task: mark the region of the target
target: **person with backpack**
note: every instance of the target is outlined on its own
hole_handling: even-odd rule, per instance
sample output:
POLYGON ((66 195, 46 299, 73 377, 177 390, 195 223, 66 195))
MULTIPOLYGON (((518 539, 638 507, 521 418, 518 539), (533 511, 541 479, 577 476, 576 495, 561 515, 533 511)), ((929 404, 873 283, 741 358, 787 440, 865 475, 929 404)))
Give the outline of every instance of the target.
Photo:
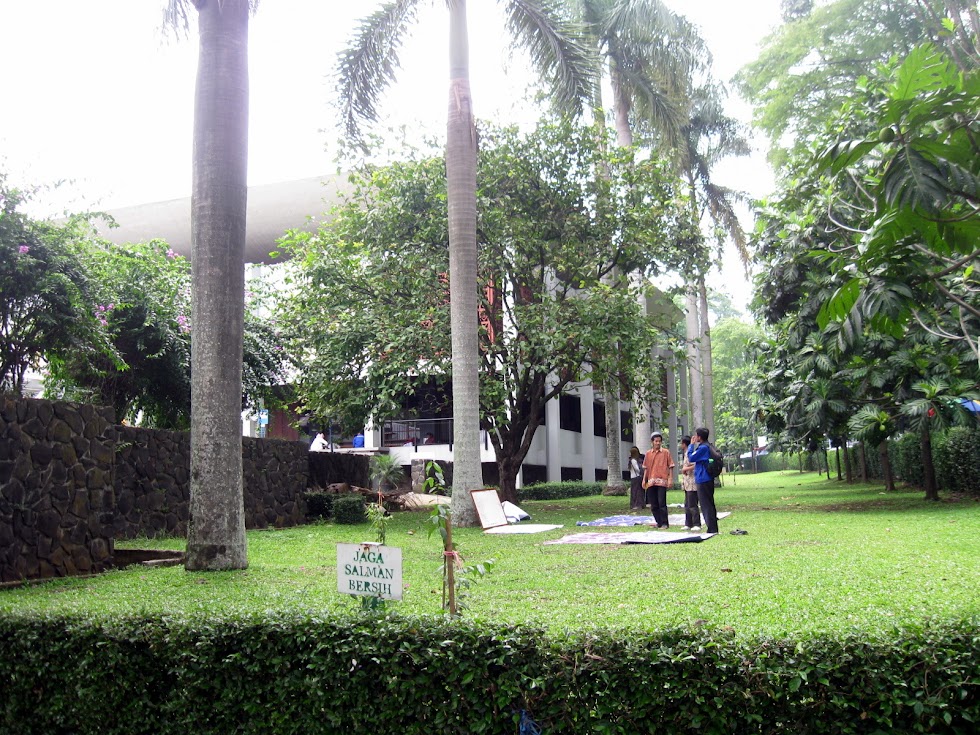
POLYGON ((692 437, 692 443, 688 449, 687 460, 695 466, 694 477, 698 500, 701 508, 701 513, 705 521, 707 533, 718 534, 718 520, 714 497, 714 480, 723 468, 721 456, 708 442, 709 430, 703 427, 698 427, 692 437))

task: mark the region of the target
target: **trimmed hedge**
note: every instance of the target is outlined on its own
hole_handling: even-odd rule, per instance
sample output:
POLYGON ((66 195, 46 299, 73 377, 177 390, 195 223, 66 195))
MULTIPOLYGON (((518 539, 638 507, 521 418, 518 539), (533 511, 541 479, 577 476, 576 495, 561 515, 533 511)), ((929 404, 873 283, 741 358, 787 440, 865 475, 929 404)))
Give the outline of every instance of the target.
POLYGON ((893 631, 876 639, 742 640, 727 631, 595 632, 561 639, 536 628, 482 624, 472 621, 375 615, 323 618, 314 613, 226 619, 129 618, 111 621, 60 617, 0 617, 0 735, 34 733, 194 735, 316 733, 436 735, 442 733, 514 733, 523 709, 548 733, 797 733, 848 735, 880 733, 974 733, 980 718, 980 620, 893 631))
POLYGON ((556 500, 566 498, 601 495, 606 487, 605 483, 577 481, 568 481, 564 482, 552 482, 532 484, 517 490, 518 501, 531 500, 556 500))
POLYGON ((933 457, 937 479, 941 488, 980 497, 980 432, 962 427, 954 427, 937 437, 933 436, 933 457))
POLYGON ((896 479, 917 487, 923 487, 924 477, 920 438, 918 434, 906 433, 894 440, 889 442, 889 456, 896 479))
POLYGON ((304 498, 307 510, 306 515, 308 519, 328 519, 332 516, 333 502, 336 494, 318 490, 316 491, 309 491, 304 494, 304 498))
POLYGON ((333 501, 332 510, 334 521, 339 524, 354 525, 366 523, 368 519, 364 497, 359 494, 351 493, 336 496, 333 501))

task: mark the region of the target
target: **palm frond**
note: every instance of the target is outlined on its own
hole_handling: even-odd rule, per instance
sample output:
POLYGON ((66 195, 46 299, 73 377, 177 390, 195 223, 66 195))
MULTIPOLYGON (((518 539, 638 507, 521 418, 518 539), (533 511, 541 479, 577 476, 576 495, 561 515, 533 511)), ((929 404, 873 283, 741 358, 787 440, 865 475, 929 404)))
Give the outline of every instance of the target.
POLYGON ((360 126, 363 121, 373 122, 378 119, 377 104, 383 94, 393 81, 400 66, 398 53, 409 26, 415 22, 420 0, 395 0, 386 4, 360 22, 347 48, 340 52, 336 70, 336 89, 339 102, 340 122, 347 136, 354 140, 360 138, 360 126))
POLYGON ((561 110, 577 115, 581 112, 584 100, 591 100, 597 83, 597 61, 587 42, 584 27, 568 18, 563 4, 554 0, 506 0, 507 26, 515 45, 527 51, 534 66, 541 70, 543 78, 549 82, 556 106, 561 110))
POLYGON ((664 145, 673 148, 679 141, 682 128, 686 121, 686 114, 677 96, 671 93, 661 84, 656 83, 648 74, 638 73, 636 70, 620 66, 618 70, 622 80, 630 92, 635 116, 641 119, 658 133, 664 145))
POLYGON ((748 248, 748 240, 734 207, 735 202, 747 202, 749 198, 746 193, 718 185, 708 181, 703 185, 703 191, 711 218, 731 237, 744 267, 748 267, 751 258, 748 248))
MULTIPOLYGON (((196 6, 200 0, 167 0, 163 10, 162 31, 172 33, 179 38, 187 37, 190 29, 190 23, 189 6, 196 6)), ((250 17, 256 13, 260 0, 247 0, 250 17)), ((219 5, 229 0, 218 0, 219 5)))

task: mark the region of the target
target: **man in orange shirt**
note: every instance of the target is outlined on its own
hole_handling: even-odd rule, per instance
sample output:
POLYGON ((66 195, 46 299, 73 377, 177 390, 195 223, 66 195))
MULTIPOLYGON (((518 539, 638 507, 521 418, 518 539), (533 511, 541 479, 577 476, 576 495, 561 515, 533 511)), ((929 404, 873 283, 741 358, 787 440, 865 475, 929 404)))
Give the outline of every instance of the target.
POLYGON ((667 490, 672 484, 672 471, 675 465, 671 451, 662 447, 663 439, 661 432, 654 432, 651 436, 651 448, 644 457, 642 486, 646 491, 646 500, 650 504, 653 516, 658 529, 667 529, 669 525, 666 497, 667 490))

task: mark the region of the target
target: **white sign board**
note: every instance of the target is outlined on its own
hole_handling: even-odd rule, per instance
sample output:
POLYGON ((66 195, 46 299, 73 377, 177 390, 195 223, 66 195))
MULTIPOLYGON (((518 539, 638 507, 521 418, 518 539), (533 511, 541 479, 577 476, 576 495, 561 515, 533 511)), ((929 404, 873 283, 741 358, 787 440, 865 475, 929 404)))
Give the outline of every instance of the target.
POLYGON ((483 529, 507 525, 508 521, 496 490, 490 489, 486 490, 474 490, 470 492, 483 529))
POLYGON ((339 593, 376 597, 383 599, 402 600, 402 552, 401 548, 382 546, 374 542, 366 542, 361 544, 337 544, 337 571, 338 589, 339 593))

